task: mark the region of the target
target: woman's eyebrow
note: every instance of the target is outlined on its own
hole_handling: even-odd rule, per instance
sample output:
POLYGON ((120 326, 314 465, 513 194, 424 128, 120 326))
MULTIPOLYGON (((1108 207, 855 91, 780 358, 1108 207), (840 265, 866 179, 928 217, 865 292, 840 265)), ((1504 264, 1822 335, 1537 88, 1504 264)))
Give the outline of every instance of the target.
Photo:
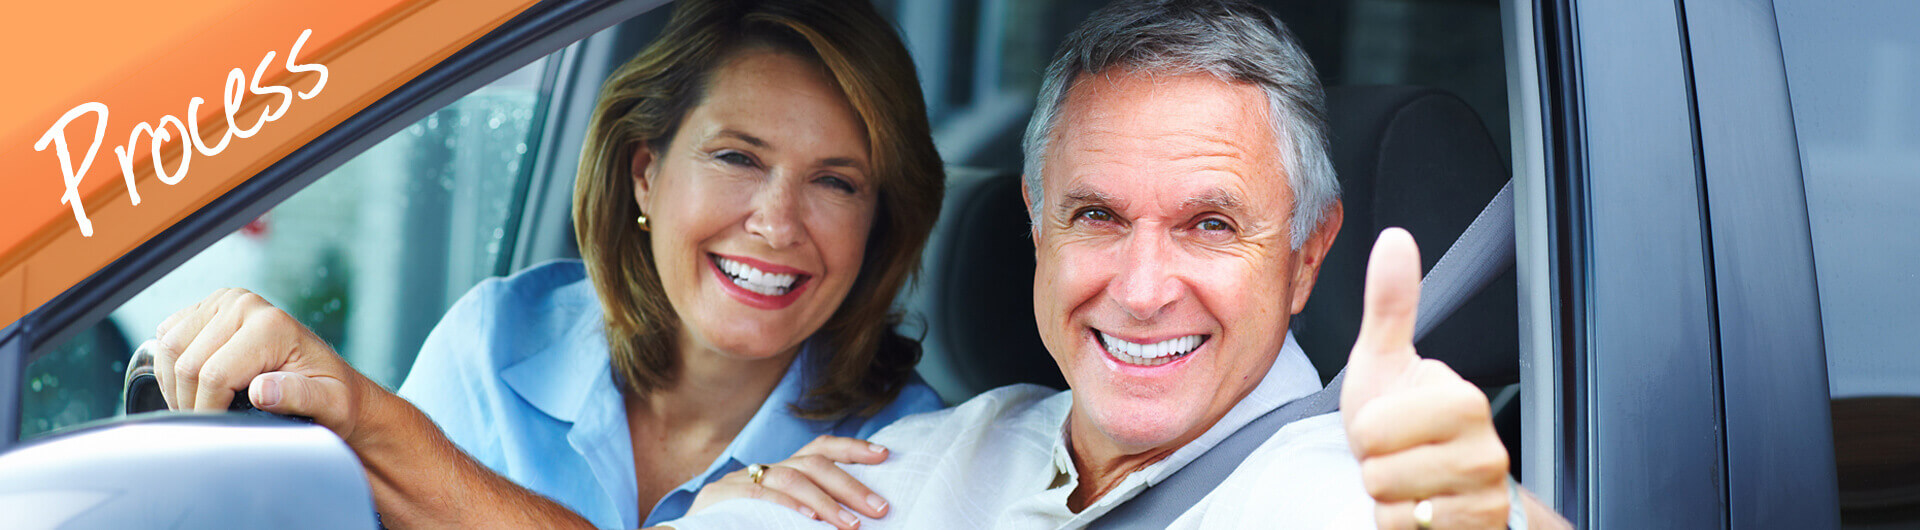
POLYGON ((828 167, 842 167, 849 168, 861 171, 865 171, 864 165, 856 159, 851 157, 831 157, 821 160, 820 165, 828 167))
POLYGON ((757 148, 767 148, 771 145, 764 140, 746 133, 740 131, 729 129, 722 129, 716 135, 716 137, 732 137, 745 142, 757 148))
MULTIPOLYGON (((731 137, 742 141, 756 148, 763 149, 772 149, 771 144, 765 140, 747 133, 732 129, 722 129, 716 133, 714 137, 731 137)), ((824 167, 843 167, 865 172, 866 166, 856 158, 843 156, 834 156, 821 159, 818 164, 824 167)))

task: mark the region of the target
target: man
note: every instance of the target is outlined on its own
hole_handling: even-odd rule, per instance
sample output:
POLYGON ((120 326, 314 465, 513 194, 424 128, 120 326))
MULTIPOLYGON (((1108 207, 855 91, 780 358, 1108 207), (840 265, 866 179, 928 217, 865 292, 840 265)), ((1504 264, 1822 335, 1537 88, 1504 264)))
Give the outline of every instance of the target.
MULTIPOLYGON (((1321 263, 1341 224, 1342 210, 1327 150, 1321 90, 1313 68, 1290 34, 1264 11, 1241 2, 1123 1, 1097 12, 1067 39, 1049 70, 1026 139, 1025 187, 1036 250, 1035 310, 1041 336, 1073 390, 1061 394, 1028 385, 997 389, 953 409, 904 419, 872 438, 892 451, 886 464, 843 467, 891 504, 888 515, 864 524, 892 528, 1068 528, 1086 525, 1188 463, 1258 416, 1321 389, 1315 371, 1286 329, 1307 301, 1321 263)), ((1173 522, 1175 528, 1292 527, 1498 528, 1510 522, 1507 457, 1492 429, 1485 397, 1438 361, 1419 360, 1411 345, 1420 264, 1410 236, 1396 228, 1382 235, 1369 269, 1366 319, 1349 365, 1340 415, 1328 414, 1294 422, 1274 434, 1213 492, 1173 522)), ((816 524, 773 502, 730 501, 670 525, 686 530, 715 527, 773 528, 816 524)), ((1559 519, 1530 499, 1524 503, 1537 526, 1559 519)))

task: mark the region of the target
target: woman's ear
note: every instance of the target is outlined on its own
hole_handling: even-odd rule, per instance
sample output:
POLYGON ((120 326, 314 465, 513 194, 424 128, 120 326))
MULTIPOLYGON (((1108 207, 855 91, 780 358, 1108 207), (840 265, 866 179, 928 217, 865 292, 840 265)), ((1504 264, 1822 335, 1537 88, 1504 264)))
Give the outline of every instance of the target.
POLYGON ((634 198, 643 215, 648 211, 648 199, 651 189, 651 185, 658 172, 659 161, 646 142, 640 142, 635 147, 630 170, 630 174, 633 181, 634 198))

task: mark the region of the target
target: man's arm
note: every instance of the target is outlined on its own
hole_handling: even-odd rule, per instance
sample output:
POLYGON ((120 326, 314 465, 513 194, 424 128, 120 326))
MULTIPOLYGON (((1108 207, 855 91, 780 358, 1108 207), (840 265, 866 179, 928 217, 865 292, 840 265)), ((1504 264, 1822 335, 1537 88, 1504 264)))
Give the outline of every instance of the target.
POLYGON ((1527 530, 1572 530, 1573 525, 1559 514, 1545 505, 1527 489, 1523 485, 1519 490, 1522 506, 1528 523, 1527 530))

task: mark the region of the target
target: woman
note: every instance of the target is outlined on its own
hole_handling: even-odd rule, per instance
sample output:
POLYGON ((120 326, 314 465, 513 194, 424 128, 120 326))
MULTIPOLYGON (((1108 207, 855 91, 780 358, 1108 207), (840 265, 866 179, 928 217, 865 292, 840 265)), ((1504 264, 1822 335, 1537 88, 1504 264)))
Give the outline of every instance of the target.
POLYGON ((940 407, 938 398, 912 375, 918 345, 891 332, 890 303, 917 265, 919 252, 937 215, 944 180, 908 54, 887 23, 865 2, 682 0, 662 37, 609 77, 596 107, 576 186, 574 217, 583 262, 557 262, 480 284, 455 304, 429 337, 398 397, 355 372, 311 332, 249 292, 227 289, 171 317, 160 327, 157 371, 170 404, 179 409, 220 410, 239 389, 267 412, 308 416, 337 432, 362 458, 387 525, 484 523, 552 526, 571 514, 499 475, 576 511, 596 526, 635 527, 684 515, 701 487, 750 465, 791 459, 763 474, 822 483, 833 498, 796 499, 765 490, 796 509, 846 529, 858 524, 841 504, 876 517, 885 507, 827 461, 878 463, 885 450, 856 440, 903 415, 940 407))

